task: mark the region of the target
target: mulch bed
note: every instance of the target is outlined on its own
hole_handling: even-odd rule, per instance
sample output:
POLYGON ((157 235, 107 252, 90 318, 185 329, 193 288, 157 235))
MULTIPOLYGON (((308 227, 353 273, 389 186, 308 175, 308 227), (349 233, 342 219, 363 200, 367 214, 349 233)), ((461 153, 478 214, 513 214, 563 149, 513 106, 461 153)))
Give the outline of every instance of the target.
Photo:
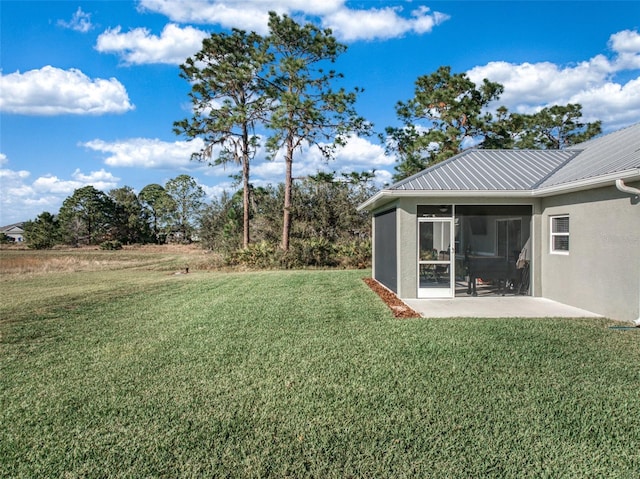
POLYGON ((363 280, 382 300, 392 311, 395 318, 419 318, 421 315, 408 306, 391 291, 382 285, 376 280, 366 276, 363 280))

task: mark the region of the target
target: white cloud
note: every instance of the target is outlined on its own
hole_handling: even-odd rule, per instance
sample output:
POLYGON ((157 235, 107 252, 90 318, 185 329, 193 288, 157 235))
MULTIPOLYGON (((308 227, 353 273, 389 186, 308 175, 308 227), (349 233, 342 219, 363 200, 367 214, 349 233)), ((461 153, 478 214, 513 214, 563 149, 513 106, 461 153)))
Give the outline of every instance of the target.
POLYGON ((82 186, 91 185, 99 190, 106 191, 117 187, 120 178, 116 177, 111 173, 101 169, 97 171, 93 171, 88 174, 84 174, 77 168, 72 174, 72 178, 77 182, 81 183, 82 186))
POLYGON ((571 96, 577 91, 599 85, 606 79, 611 70, 610 65, 603 57, 599 56, 588 62, 583 62, 575 66, 562 68, 550 62, 516 64, 504 62, 491 62, 484 66, 475 67, 468 72, 469 79, 480 85, 484 77, 503 85, 505 89, 500 98, 500 103, 508 105, 517 105, 519 111, 531 111, 540 106, 555 102, 559 102, 571 96))
POLYGON ((70 195, 77 189, 88 185, 92 185, 97 189, 103 191, 107 191, 116 187, 120 179, 107 172, 103 169, 84 174, 77 168, 72 174, 72 180, 64 180, 52 175, 41 176, 34 181, 31 186, 34 192, 45 194, 62 194, 66 196, 70 195))
POLYGON ((393 175, 390 171, 386 170, 376 170, 374 176, 374 183, 380 188, 385 187, 394 183, 393 175))
POLYGON ((296 0, 186 0, 179 2, 172 0, 141 0, 140 5, 141 9, 163 14, 173 21, 184 23, 195 23, 219 25, 224 28, 238 28, 263 34, 268 33, 268 11, 275 11, 281 14, 305 14, 315 16, 321 16, 333 12, 342 7, 344 0, 328 0, 318 1, 296 0))
POLYGON ((477 84, 481 83, 484 77, 504 85, 504 92, 497 103, 506 106, 512 111, 524 113, 532 113, 544 107, 556 104, 579 103, 583 106, 583 115, 589 120, 602 119, 609 129, 621 126, 637 120, 640 115, 640 76, 625 83, 616 81, 617 74, 628 73, 640 69, 640 33, 626 30, 611 35, 608 46, 614 54, 610 56, 600 54, 574 65, 559 65, 548 62, 515 64, 506 62, 491 62, 485 65, 475 67, 467 72, 469 78, 477 84))
POLYGON ((2 179, 3 189, 9 182, 16 181, 21 181, 29 177, 30 173, 25 170, 19 170, 19 171, 7 169, 0 169, 0 179, 2 179))
POLYGON ((179 2, 168 0, 142 0, 140 4, 142 9, 163 14, 173 21, 219 25, 224 28, 238 28, 263 34, 268 32, 268 12, 273 11, 299 18, 304 21, 319 19, 323 27, 331 28, 338 39, 342 41, 350 41, 394 38, 409 33, 421 34, 430 32, 433 28, 449 18, 448 15, 438 12, 430 12, 428 8, 421 6, 404 15, 401 7, 353 9, 347 7, 345 0, 325 0, 321 1, 293 0, 190 0, 179 2))
POLYGON ((87 33, 89 31, 93 28, 91 21, 91 14, 84 12, 79 6, 77 10, 74 14, 69 22, 62 20, 57 21, 59 26, 83 33, 87 33))
POLYGON ((199 184, 205 192, 206 196, 209 200, 216 198, 220 198, 224 192, 230 193, 234 192, 238 189, 238 185, 234 185, 230 180, 226 182, 219 182, 212 186, 207 185, 199 183, 199 184))
POLYGON ((36 179, 31 185, 31 189, 35 192, 45 193, 44 192, 69 195, 77 188, 81 187, 82 183, 71 180, 63 180, 54 175, 46 175, 36 179))
MULTIPOLYGON (((31 172, 23 170, 14 170, 4 167, 0 172, 0 180, 2 184, 0 191, 0 224, 5 225, 36 218, 43 211, 57 213, 63 201, 77 189, 89 185, 106 192, 111 189, 116 188, 120 179, 103 169, 86 174, 77 168, 71 175, 71 179, 63 179, 53 175, 42 175, 30 182, 31 172)), ((7 166, 9 162, 5 154, 0 154, 0 164, 7 166)))
POLYGON ((617 70, 640 69, 640 35, 637 31, 625 30, 612 35, 611 36, 609 42, 609 48, 618 54, 614 64, 617 70))
MULTIPOLYGON (((251 169, 251 174, 252 178, 259 181, 263 184, 270 183, 276 184, 284 181, 285 167, 284 158, 278 157, 268 162, 267 160, 254 164, 251 169)), ((298 163, 294 157, 294 164, 297 169, 298 163)), ((296 171, 295 176, 300 176, 300 171, 296 171)))
POLYGON ((607 126, 607 130, 615 130, 638 121, 640 117, 640 77, 623 84, 608 82, 595 88, 578 92, 570 98, 568 102, 582 104, 585 117, 588 121, 601 120, 607 126))
POLYGON ((356 168, 376 168, 387 167, 395 164, 396 158, 386 154, 382 145, 372 143, 365 138, 354 136, 350 138, 345 146, 338 149, 336 153, 336 162, 341 166, 352 166, 356 168))
POLYGON ((411 17, 407 18, 400 15, 402 9, 398 7, 387 7, 382 9, 354 10, 342 8, 326 16, 323 20, 323 25, 332 29, 341 40, 347 41, 385 39, 399 37, 409 33, 415 33, 419 34, 428 33, 437 25, 449 18, 448 16, 437 12, 430 14, 428 8, 422 7, 411 12, 411 17))
POLYGON ((180 64, 184 62, 186 58, 194 54, 201 49, 203 39, 209 35, 207 33, 189 26, 182 28, 174 24, 168 24, 164 28, 160 36, 152 35, 147 28, 137 28, 125 33, 121 33, 121 27, 110 29, 100 35, 97 40, 96 50, 103 53, 116 53, 128 64, 146 64, 151 63, 180 64))
POLYGON ((114 113, 123 113, 134 108, 129 99, 125 87, 116 79, 91 79, 79 70, 75 69, 64 70, 50 66, 46 66, 40 69, 28 71, 24 73, 17 72, 5 75, 0 72, 0 111, 17 114, 50 116, 66 114, 81 115, 98 115, 114 113))
POLYGON ((157 139, 139 138, 126 139, 128 140, 109 142, 98 139, 83 143, 82 146, 108 155, 104 161, 108 166, 117 167, 133 167, 167 169, 182 169, 193 168, 193 163, 190 159, 192 153, 201 150, 203 146, 202 140, 168 142, 157 139))
MULTIPOLYGON (((396 158, 386 155, 382 146, 371 143, 367 139, 354 136, 350 138, 345 146, 335 149, 335 159, 328 161, 324 158, 317 146, 306 146, 295 152, 293 167, 293 177, 300 178, 315 175, 320 171, 343 173, 370 171, 375 168, 377 177, 392 176, 384 173, 377 174, 379 170, 395 164, 396 158)), ((259 184, 265 184, 269 183, 276 184, 284 181, 285 167, 284 152, 280 150, 273 161, 255 161, 251 169, 252 180, 259 184)))
POLYGON ((609 47, 614 51, 618 53, 640 53, 640 35, 637 31, 625 30, 611 35, 609 42, 609 47))
MULTIPOLYGON (((32 189, 26 186, 26 182, 30 175, 29 171, 21 170, 13 170, 6 168, 0 168, 0 183, 2 187, 0 189, 0 226, 16 223, 30 217, 24 215, 25 206, 24 202, 34 196, 32 189)), ((0 166, 8 165, 9 161, 5 154, 0 153, 0 166)))

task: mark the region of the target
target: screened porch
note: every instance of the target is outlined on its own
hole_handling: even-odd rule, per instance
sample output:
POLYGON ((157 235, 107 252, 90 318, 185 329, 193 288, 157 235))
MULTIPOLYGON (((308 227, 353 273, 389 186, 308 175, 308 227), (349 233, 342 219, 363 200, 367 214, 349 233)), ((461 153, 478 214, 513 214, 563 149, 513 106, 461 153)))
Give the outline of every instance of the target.
POLYGON ((418 260, 419 280, 418 289, 420 297, 480 296, 491 295, 530 295, 530 265, 531 259, 530 244, 532 209, 530 205, 423 205, 418 207, 419 256, 418 260))

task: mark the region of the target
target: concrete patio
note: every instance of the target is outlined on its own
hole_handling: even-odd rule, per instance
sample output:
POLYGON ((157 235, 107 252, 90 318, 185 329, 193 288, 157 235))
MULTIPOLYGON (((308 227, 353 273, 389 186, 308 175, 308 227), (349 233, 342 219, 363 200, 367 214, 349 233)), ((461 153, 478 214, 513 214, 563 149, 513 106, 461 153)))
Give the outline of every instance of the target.
POLYGON ((499 318, 508 317, 531 318, 559 317, 568 318, 595 318, 603 316, 591 312, 543 298, 523 296, 495 296, 485 297, 458 297, 451 299, 402 299, 406 304, 424 317, 433 318, 467 317, 480 318, 499 318))

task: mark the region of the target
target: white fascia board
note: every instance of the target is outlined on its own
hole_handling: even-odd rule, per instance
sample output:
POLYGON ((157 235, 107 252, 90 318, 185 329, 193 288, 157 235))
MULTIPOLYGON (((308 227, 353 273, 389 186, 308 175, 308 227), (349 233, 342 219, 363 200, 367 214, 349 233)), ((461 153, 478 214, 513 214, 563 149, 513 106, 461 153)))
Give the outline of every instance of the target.
POLYGON ((536 197, 547 197, 562 194, 609 186, 615 186, 616 179, 622 179, 626 181, 633 181, 640 180, 640 169, 635 169, 622 172, 611 173, 606 175, 593 178, 589 178, 564 184, 555 185, 535 190, 532 194, 536 197))

